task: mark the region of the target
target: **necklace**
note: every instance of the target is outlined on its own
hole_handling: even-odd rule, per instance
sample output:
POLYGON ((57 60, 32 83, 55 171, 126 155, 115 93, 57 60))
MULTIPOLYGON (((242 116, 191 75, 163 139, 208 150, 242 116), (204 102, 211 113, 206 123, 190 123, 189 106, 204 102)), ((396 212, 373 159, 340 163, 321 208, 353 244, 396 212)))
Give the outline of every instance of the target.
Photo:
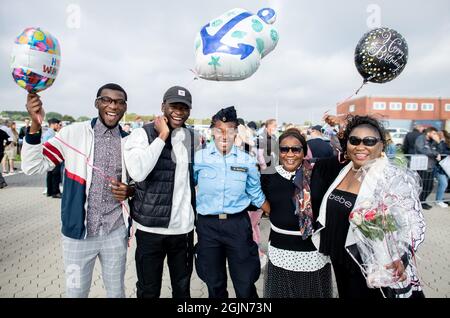
POLYGON ((276 166, 275 169, 281 176, 288 180, 291 180, 292 177, 296 175, 296 171, 291 172, 286 170, 281 166, 283 165, 278 165, 280 166, 276 166))
POLYGON ((361 171, 361 167, 357 169, 356 169, 353 167, 351 167, 351 170, 354 172, 360 172, 361 171))

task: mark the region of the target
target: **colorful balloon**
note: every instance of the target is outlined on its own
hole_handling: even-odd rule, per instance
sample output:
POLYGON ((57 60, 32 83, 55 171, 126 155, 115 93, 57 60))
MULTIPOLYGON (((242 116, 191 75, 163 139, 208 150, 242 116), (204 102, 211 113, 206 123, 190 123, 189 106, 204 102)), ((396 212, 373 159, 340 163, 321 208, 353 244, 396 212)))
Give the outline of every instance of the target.
POLYGON ((378 28, 370 31, 363 36, 356 47, 355 54, 355 64, 357 69, 364 79, 365 82, 384 83, 388 82, 396 78, 403 70, 407 64, 408 56, 408 46, 406 40, 397 31, 387 28, 378 28))
POLYGON ((249 77, 256 72, 259 67, 261 59, 269 53, 276 47, 279 37, 277 30, 272 25, 276 19, 276 14, 274 10, 270 8, 260 9, 256 16, 244 9, 236 8, 225 13, 204 26, 198 34, 195 41, 195 72, 203 79, 219 81, 232 81, 241 80, 249 77))
POLYGON ((12 75, 16 83, 21 87, 25 89, 30 93, 36 93, 44 90, 52 85, 57 76, 60 64, 60 48, 58 40, 49 33, 39 28, 30 27, 26 29, 16 38, 11 58, 12 75))

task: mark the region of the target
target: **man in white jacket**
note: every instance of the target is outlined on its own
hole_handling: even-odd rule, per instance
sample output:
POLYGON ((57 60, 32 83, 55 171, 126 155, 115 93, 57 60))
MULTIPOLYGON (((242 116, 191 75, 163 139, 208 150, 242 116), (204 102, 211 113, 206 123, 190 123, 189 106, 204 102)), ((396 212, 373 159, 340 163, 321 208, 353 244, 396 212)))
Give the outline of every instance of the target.
POLYGON ((167 255, 172 287, 172 294, 174 298, 190 298, 190 280, 193 267, 193 233, 195 214, 195 188, 193 178, 193 161, 195 142, 193 131, 185 128, 185 123, 190 114, 192 100, 190 92, 184 88, 177 85, 168 89, 164 95, 161 109, 164 115, 156 117, 155 121, 140 128, 133 130, 125 145, 125 162, 130 175, 136 183, 136 193, 131 204, 132 216, 137 225, 136 238, 137 245, 135 258, 138 279, 137 284, 137 298, 158 298, 160 294, 164 260, 167 255))
POLYGON ((127 240, 130 235, 131 220, 128 214, 126 199, 134 194, 134 189, 126 184, 127 179, 122 150, 126 135, 118 124, 127 109, 127 96, 125 90, 117 84, 106 84, 98 90, 95 105, 99 112, 99 116, 91 121, 69 125, 63 128, 54 137, 41 144, 41 122, 44 117, 42 102, 37 94, 29 94, 27 100, 27 109, 32 119, 32 124, 25 136, 22 151, 22 170, 28 175, 47 172, 64 161, 65 167, 64 189, 61 208, 63 251, 66 279, 66 297, 75 298, 88 298, 95 263, 98 256, 101 262, 103 281, 106 289, 107 297, 125 297, 124 275, 126 266, 127 240))

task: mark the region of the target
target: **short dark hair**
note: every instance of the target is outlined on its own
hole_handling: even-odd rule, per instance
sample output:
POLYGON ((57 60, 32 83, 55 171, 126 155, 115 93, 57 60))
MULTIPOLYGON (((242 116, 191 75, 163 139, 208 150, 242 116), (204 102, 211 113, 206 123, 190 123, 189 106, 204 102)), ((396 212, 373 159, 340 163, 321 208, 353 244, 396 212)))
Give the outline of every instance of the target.
POLYGON ((61 121, 59 119, 55 118, 51 118, 48 120, 48 124, 50 125, 55 124, 59 124, 61 121))
POLYGON ((107 89, 109 89, 123 92, 125 96, 125 101, 127 101, 127 94, 123 88, 119 85, 114 83, 108 83, 99 88, 97 92, 97 96, 95 97, 99 97, 101 94, 102 90, 107 89))
POLYGON ((349 115, 347 118, 347 125, 344 131, 343 136, 341 140, 341 146, 344 153, 347 151, 347 143, 351 133, 355 128, 362 126, 368 126, 374 129, 379 133, 381 140, 383 144, 383 152, 387 144, 385 130, 382 124, 376 119, 374 117, 368 116, 349 115))
POLYGON ((252 128, 250 129, 256 130, 257 128, 257 126, 255 122, 251 121, 247 124, 247 127, 252 128))
POLYGON ((423 132, 425 134, 429 133, 429 132, 433 131, 437 132, 437 129, 434 127, 430 127, 426 128, 423 132))
POLYGON ((300 141, 301 145, 302 145, 303 151, 304 156, 306 156, 308 151, 308 148, 307 143, 304 137, 301 133, 297 128, 292 128, 288 129, 281 134, 278 141, 279 145, 281 145, 281 142, 285 139, 289 137, 293 137, 300 141))

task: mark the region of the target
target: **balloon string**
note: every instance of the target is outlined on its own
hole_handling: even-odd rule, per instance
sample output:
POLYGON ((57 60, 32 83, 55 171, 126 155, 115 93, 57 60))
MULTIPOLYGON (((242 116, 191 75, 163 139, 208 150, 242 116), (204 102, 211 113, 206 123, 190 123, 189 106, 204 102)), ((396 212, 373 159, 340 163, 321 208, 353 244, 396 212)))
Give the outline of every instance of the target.
POLYGON ((340 105, 346 102, 358 94, 363 87, 364 86, 369 82, 366 80, 364 80, 360 87, 351 95, 344 100, 336 104, 339 105, 340 105))
POLYGON ((189 69, 189 71, 193 73, 194 75, 193 79, 188 82, 188 83, 183 86, 187 87, 191 87, 190 86, 192 83, 200 78, 198 73, 193 69, 189 69))
MULTIPOLYGON (((85 154, 83 153, 79 150, 67 143, 63 140, 57 136, 53 137, 62 143, 62 144, 84 157, 85 157, 85 163, 89 166, 94 170, 95 170, 105 179, 111 182, 113 180, 117 180, 114 178, 109 176, 101 169, 95 166, 89 162, 89 157, 85 154)), ((121 206, 128 216, 128 218, 131 218, 129 211, 124 202, 125 201, 120 201, 121 206)), ((128 241, 128 247, 132 246, 131 245, 130 243, 133 237, 134 233, 132 227, 131 229, 130 237, 128 241)))
MULTIPOLYGON (((351 95, 344 100, 336 104, 337 106, 342 104, 346 102, 359 93, 361 89, 365 86, 372 77, 368 79, 364 79, 363 82, 357 90, 351 95)), ((324 112, 322 119, 324 120, 330 110, 328 110, 324 112)), ((344 113, 345 114, 336 114, 335 118, 336 117, 344 117, 348 115, 344 113)), ((328 124, 327 122, 326 124, 328 124)), ((342 129, 342 126, 341 127, 342 129)))
POLYGON ((189 71, 191 71, 194 75, 194 79, 192 80, 196 80, 200 78, 199 74, 193 69, 189 69, 189 71))

